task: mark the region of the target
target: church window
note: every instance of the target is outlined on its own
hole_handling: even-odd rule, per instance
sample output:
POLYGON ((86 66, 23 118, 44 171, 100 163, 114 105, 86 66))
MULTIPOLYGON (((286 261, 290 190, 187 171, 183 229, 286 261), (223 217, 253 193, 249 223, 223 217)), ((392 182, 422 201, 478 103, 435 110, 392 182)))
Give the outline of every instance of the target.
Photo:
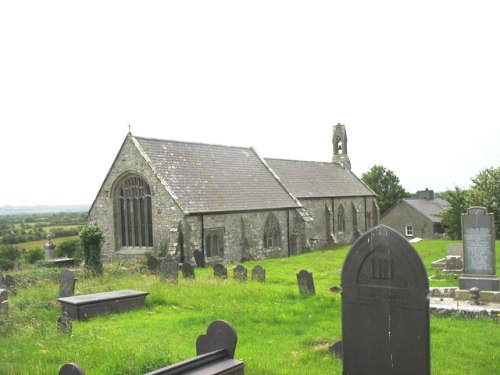
POLYGON ((338 232, 344 232, 345 230, 345 220, 344 209, 342 205, 341 204, 338 208, 337 219, 337 226, 338 232))
POLYGON ((150 187, 142 178, 135 176, 131 176, 124 181, 118 188, 118 195, 121 247, 153 247, 152 223, 151 192, 150 187))
POLYGON ((205 254, 207 258, 218 257, 223 257, 224 253, 224 228, 216 228, 214 229, 207 229, 205 233, 205 254))
POLYGON ((263 242, 264 248, 281 247, 281 231, 279 223, 275 215, 271 213, 268 217, 265 224, 264 231, 264 235, 263 242))

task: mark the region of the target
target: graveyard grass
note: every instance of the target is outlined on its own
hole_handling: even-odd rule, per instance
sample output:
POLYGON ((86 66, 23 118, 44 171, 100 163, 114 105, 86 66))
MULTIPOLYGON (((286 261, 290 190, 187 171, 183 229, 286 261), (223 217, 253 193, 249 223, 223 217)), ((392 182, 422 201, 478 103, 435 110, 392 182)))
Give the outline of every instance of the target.
MULTIPOLYGON (((82 272, 77 274, 76 293, 83 294, 126 289, 149 291, 145 308, 124 313, 93 318, 86 322, 74 321, 71 335, 58 332, 56 322, 61 311, 57 300, 59 284, 55 277, 41 279, 28 286, 18 286, 18 296, 11 296, 9 303, 9 319, 0 322, 0 374, 56 374, 63 363, 76 362, 89 374, 141 374, 194 356, 196 339, 214 319, 227 320, 236 330, 238 337, 235 358, 245 361, 245 371, 247 375, 342 374, 342 361, 329 355, 328 346, 341 338, 341 295, 332 293, 329 288, 340 283, 341 268, 349 247, 334 250, 317 251, 293 257, 244 263, 250 277, 246 283, 232 280, 232 265, 228 266, 228 280, 214 280, 212 268, 195 269, 196 280, 184 280, 180 274, 178 285, 162 283, 158 276, 149 274, 144 264, 132 263, 107 263, 104 275, 96 278, 85 278, 82 272), (313 272, 316 296, 300 296, 295 275, 302 269, 313 272), (265 268, 267 282, 263 284, 251 281, 251 268, 258 264, 265 268)), ((431 359, 432 373, 436 375, 453 374, 482 375, 500 373, 499 322, 489 318, 473 319, 431 317, 431 359)), ((430 270, 430 263, 444 256, 449 241, 426 241, 414 244, 429 273, 431 286, 458 286, 458 278, 430 270)), ((500 244, 497 240, 496 245, 498 260, 500 244)))

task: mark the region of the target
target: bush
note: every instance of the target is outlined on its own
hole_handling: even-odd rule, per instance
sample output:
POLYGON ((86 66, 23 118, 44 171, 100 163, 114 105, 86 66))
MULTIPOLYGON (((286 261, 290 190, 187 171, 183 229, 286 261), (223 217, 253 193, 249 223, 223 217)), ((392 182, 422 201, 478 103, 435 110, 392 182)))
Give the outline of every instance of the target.
POLYGON ((17 247, 10 245, 5 245, 0 247, 0 267, 2 270, 6 270, 13 269, 14 267, 15 261, 19 258, 20 252, 20 251, 17 247))
POLYGON ((82 254, 80 240, 78 239, 71 239, 62 241, 57 245, 56 250, 56 254, 58 257, 79 258, 80 258, 82 254))
POLYGON ((87 224, 80 232, 80 238, 82 246, 83 254, 85 265, 85 269, 92 275, 101 275, 103 272, 103 266, 101 258, 101 245, 104 239, 104 235, 100 227, 96 224, 87 224))
POLYGON ((27 263, 32 264, 33 264, 38 261, 44 259, 44 253, 42 249, 40 248, 34 248, 28 250, 24 257, 27 263))

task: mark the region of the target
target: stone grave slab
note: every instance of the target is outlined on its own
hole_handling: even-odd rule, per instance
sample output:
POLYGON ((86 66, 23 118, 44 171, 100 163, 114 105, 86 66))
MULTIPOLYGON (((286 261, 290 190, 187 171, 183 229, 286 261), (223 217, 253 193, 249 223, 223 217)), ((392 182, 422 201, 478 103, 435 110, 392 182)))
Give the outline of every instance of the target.
POLYGON ((214 273, 214 277, 222 279, 227 279, 227 268, 223 265, 219 263, 218 263, 213 267, 214 273))
POLYGON ((235 279, 239 281, 247 281, 247 270, 244 266, 240 265, 238 265, 234 268, 233 272, 234 278, 235 279))
POLYGON ((342 287, 342 346, 344 374, 425 375, 430 373, 430 348, 429 303, 427 296, 429 289, 428 280, 425 268, 417 252, 405 238, 392 229, 383 225, 379 225, 366 233, 356 241, 348 253, 343 266, 341 279, 342 287))
POLYGON ((265 282, 266 280, 266 273, 265 269, 261 266, 260 265, 256 265, 252 270, 252 280, 260 282, 265 282))
POLYGON ((315 287, 312 273, 306 270, 302 270, 295 276, 297 276, 297 280, 300 294, 309 295, 314 295, 315 293, 315 287))
POLYGON ((69 297, 74 295, 74 292, 76 281, 77 280, 74 275, 70 270, 65 270, 61 275, 59 279, 60 281, 59 297, 69 297))
POLYGON ((500 291, 500 281, 496 276, 495 235, 495 231, 493 214, 487 212, 486 208, 482 207, 472 207, 468 209, 467 213, 462 215, 462 227, 464 258, 464 274, 459 280, 459 288, 463 290, 468 290, 475 287, 483 291, 500 291))

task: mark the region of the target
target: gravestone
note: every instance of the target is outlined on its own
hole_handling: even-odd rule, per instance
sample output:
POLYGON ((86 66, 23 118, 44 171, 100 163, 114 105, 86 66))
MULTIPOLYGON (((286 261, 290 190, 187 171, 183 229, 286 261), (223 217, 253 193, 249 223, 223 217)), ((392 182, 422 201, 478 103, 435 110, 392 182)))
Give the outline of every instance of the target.
POLYGON ((405 238, 392 229, 383 225, 379 225, 368 232, 356 241, 350 250, 344 262, 341 279, 342 293, 342 338, 343 374, 425 375, 430 373, 430 348, 428 280, 425 268, 417 252, 405 238))
POLYGON ((307 271, 308 270, 302 270, 295 276, 297 276, 297 280, 300 293, 300 294, 313 295, 315 294, 315 288, 312 273, 307 271))
POLYGON ((166 281, 174 284, 178 284, 178 274, 179 268, 178 261, 168 254, 160 263, 160 275, 162 279, 166 281))
POLYGON ((329 346, 329 350, 331 354, 337 358, 338 358, 342 359, 343 355, 342 341, 338 341, 333 344, 334 345, 329 346))
POLYGON ((2 289, 4 284, 4 280, 3 275, 1 268, 0 269, 0 289, 2 289))
POLYGON ((238 280, 239 281, 247 281, 247 270, 244 266, 240 265, 238 265, 234 268, 233 273, 234 279, 238 280))
POLYGON ((13 276, 7 274, 4 280, 4 286, 7 291, 12 295, 17 295, 16 284, 16 282, 13 276))
POLYGON ((62 311, 62 312, 57 322, 58 330, 62 333, 71 334, 72 330, 72 322, 68 315, 67 311, 62 311))
POLYGON ((204 255, 203 254, 200 250, 195 250, 193 253, 193 255, 195 259, 196 266, 201 268, 205 268, 206 264, 204 255))
POLYGON ((462 272, 463 270, 463 261, 461 256, 453 255, 447 255, 445 259, 445 265, 443 269, 444 274, 445 273, 453 273, 462 272))
POLYGON ((75 284, 77 279, 75 277, 73 273, 69 270, 65 270, 61 275, 59 279, 60 283, 59 297, 69 297, 74 295, 75 284))
POLYGON ((252 280, 254 280, 260 282, 265 282, 266 280, 266 274, 265 270, 262 266, 258 265, 256 265, 252 270, 252 280))
POLYGON ((154 274, 158 273, 160 265, 160 261, 155 257, 151 255, 148 255, 147 260, 147 264, 149 272, 154 274))
POLYGON ((182 265, 182 270, 183 278, 188 279, 194 279, 195 277, 195 273, 193 265, 189 264, 191 263, 184 262, 182 265))
POLYGON ((48 234, 47 237, 47 241, 44 245, 44 250, 45 260, 50 260, 55 258, 55 250, 56 246, 51 240, 52 237, 51 234, 48 234))
POLYGON ((223 279, 227 279, 227 270, 225 266, 219 263, 213 267, 214 273, 214 277, 223 279))
POLYGON ((474 287, 478 288, 482 291, 500 291, 500 282, 496 275, 495 242, 495 232, 493 214, 487 212, 486 208, 482 207, 472 207, 468 209, 467 213, 462 215, 462 227, 464 258, 464 274, 459 280, 459 289, 468 290, 474 287))
POLYGON ((452 243, 454 244, 449 244, 447 248, 447 255, 450 256, 459 256, 463 257, 463 244, 461 243, 452 243))
POLYGON ((8 291, 5 289, 0 289, 0 317, 4 318, 8 318, 8 291))

